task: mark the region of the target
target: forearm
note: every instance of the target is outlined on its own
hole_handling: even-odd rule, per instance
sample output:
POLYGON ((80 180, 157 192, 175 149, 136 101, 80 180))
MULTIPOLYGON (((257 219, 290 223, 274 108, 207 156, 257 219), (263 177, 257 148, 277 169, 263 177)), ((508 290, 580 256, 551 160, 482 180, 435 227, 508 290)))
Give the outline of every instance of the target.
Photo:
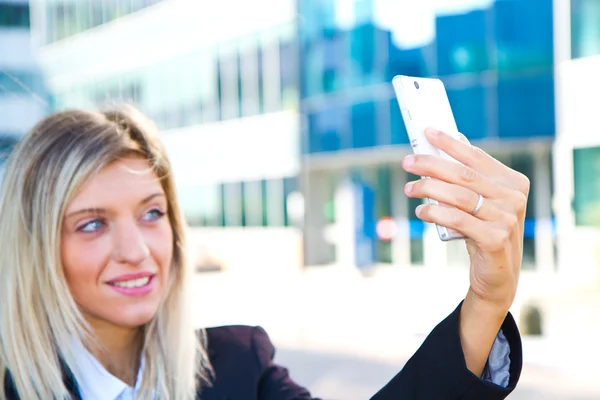
POLYGON ((490 351, 505 318, 508 312, 498 307, 492 306, 475 297, 470 289, 461 308, 459 322, 459 334, 467 368, 474 374, 480 378, 484 370, 490 351))

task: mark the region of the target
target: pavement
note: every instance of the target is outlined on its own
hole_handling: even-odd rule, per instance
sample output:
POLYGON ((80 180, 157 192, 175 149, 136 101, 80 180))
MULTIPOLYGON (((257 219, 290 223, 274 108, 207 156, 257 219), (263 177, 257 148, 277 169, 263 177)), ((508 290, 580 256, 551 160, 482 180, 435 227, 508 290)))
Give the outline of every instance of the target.
MULTIPOLYGON (((247 273, 205 273, 194 276, 195 322, 197 326, 215 326, 231 324, 261 325, 265 328, 278 349, 276 361, 289 368, 293 378, 310 389, 313 395, 329 399, 366 400, 395 375, 420 345, 431 329, 457 306, 468 287, 468 271, 459 269, 421 270, 417 268, 387 268, 366 277, 351 268, 326 267, 302 273, 290 270, 256 274, 249 269, 247 273)), ((518 321, 520 306, 533 302, 544 310, 544 336, 523 337, 524 367, 520 383, 510 400, 600 400, 600 345, 596 342, 600 336, 600 288, 563 277, 526 276, 522 278, 520 291, 513 312, 518 321)))

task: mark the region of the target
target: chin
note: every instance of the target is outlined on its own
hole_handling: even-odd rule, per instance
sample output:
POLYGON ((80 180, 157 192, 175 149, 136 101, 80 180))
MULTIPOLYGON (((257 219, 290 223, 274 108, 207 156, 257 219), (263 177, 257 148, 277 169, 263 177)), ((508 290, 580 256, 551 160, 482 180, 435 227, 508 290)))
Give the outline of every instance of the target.
POLYGON ((155 317, 158 311, 157 307, 149 307, 145 309, 140 307, 135 307, 135 309, 129 309, 129 310, 125 308, 121 310, 121 314, 117 320, 114 320, 114 324, 122 326, 132 328, 137 328, 147 324, 152 321, 155 317))

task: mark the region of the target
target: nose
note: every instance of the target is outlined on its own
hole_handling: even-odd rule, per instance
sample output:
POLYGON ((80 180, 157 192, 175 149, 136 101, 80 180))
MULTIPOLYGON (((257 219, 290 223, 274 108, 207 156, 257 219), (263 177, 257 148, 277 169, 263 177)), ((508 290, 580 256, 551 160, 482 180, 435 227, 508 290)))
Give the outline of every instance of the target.
POLYGON ((138 266, 149 257, 150 252, 143 233, 138 225, 133 221, 121 221, 113 226, 114 238, 114 257, 117 262, 124 264, 129 264, 133 266, 138 266))

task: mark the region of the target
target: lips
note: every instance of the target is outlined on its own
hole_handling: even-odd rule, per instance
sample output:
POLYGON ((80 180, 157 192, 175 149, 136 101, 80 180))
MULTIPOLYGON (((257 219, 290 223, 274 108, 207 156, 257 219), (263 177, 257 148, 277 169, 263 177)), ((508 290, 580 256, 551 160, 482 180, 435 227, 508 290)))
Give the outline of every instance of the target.
POLYGON ((130 280, 122 281, 109 282, 110 285, 116 286, 124 288, 136 288, 141 287, 147 285, 152 277, 150 276, 146 276, 148 277, 144 277, 130 280))
POLYGON ((138 273, 124 274, 109 280, 106 283, 113 285, 122 284, 127 284, 145 279, 151 278, 157 274, 150 272, 140 272, 138 273))
POLYGON ((143 272, 143 273, 121 275, 119 277, 106 282, 109 287, 116 292, 128 296, 141 296, 152 292, 156 285, 155 280, 156 274, 154 273, 143 272))

